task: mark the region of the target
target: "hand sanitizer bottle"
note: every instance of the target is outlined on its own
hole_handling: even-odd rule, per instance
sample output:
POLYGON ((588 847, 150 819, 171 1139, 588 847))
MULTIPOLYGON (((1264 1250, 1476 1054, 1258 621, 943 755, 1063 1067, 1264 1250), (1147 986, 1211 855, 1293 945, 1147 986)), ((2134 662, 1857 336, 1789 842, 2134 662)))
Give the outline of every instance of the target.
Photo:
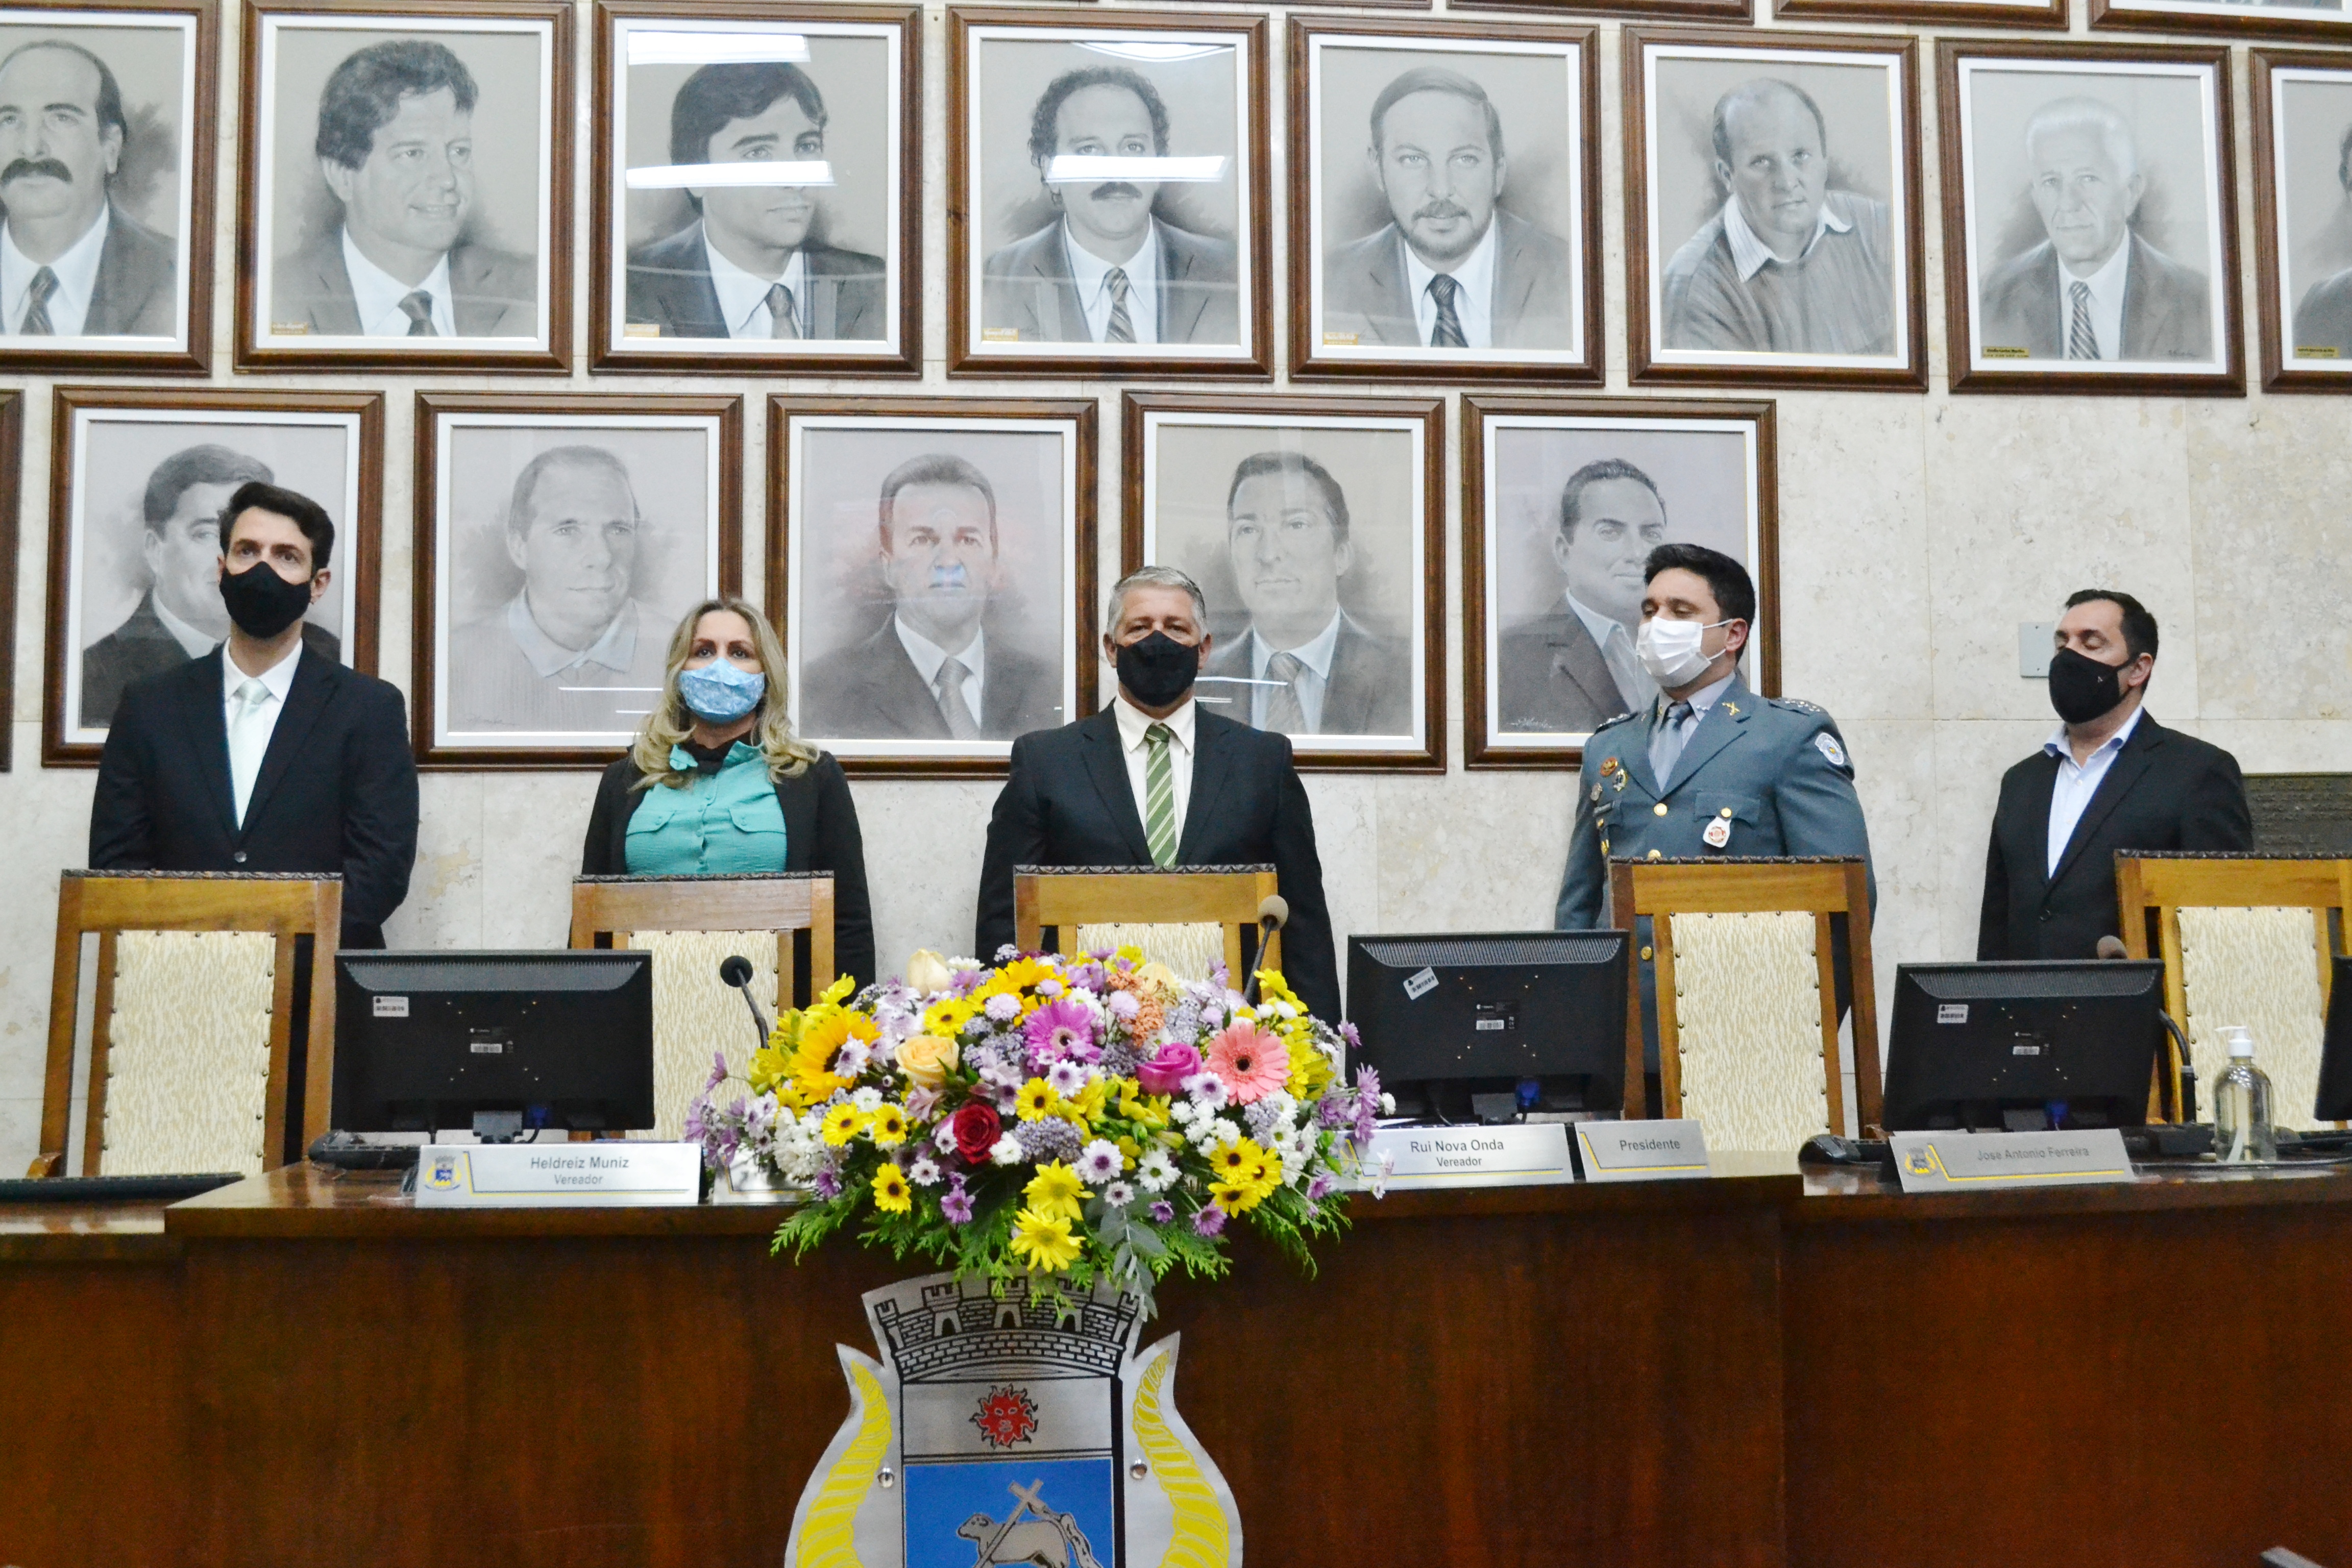
POLYGON ((2222 1163, 2272 1162, 2278 1158, 2271 1111, 2271 1082, 2255 1064, 2253 1045, 2247 1027, 2223 1026, 2219 1032, 2229 1050, 2229 1065, 2212 1089, 2216 1160, 2222 1163))

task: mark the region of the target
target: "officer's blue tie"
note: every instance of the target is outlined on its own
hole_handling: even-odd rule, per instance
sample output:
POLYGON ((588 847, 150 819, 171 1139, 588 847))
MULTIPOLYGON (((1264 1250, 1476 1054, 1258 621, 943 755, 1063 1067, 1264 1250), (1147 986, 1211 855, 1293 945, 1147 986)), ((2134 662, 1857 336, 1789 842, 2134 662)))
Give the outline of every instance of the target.
POLYGON ((1675 701, 1666 709, 1664 718, 1654 731, 1650 744, 1649 756, 1653 773, 1662 793, 1667 788, 1673 770, 1685 743, 1685 722, 1693 713, 1692 705, 1687 701, 1675 701))

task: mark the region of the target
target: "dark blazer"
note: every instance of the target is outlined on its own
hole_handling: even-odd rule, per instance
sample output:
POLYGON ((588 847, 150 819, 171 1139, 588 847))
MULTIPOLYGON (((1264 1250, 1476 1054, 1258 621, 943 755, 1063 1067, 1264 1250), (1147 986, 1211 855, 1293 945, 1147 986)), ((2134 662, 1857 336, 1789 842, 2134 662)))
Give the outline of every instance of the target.
POLYGON ((118 206, 110 206, 108 228, 83 327, 84 335, 176 337, 180 331, 176 286, 177 244, 136 221, 118 206))
POLYGON ((2292 338, 2288 346, 2290 356, 2301 349, 2327 347, 2336 349, 2338 358, 2352 358, 2352 268, 2323 279, 2307 291, 2294 311, 2292 338))
MULTIPOLYGON (((1317 733, 1344 735, 1406 735, 1412 731, 1413 703, 1410 650, 1402 638, 1376 636, 1345 616, 1335 644, 1317 733)), ((1246 625, 1231 638, 1217 645, 1201 668, 1202 677, 1251 679, 1250 631, 1246 625)), ((1213 695, 1231 700, 1216 707, 1221 715, 1248 724, 1255 688, 1218 686, 1213 695)))
MULTIPOLYGON (((1272 863, 1291 913, 1281 936, 1285 976, 1311 1013, 1335 1024, 1341 1016, 1333 942, 1307 795, 1292 763, 1290 742, 1196 708, 1192 787, 1175 863, 1187 866, 1272 863)), ((976 950, 984 963, 1015 937, 1013 871, 1017 866, 1151 866, 1143 823, 1129 780, 1115 714, 1107 710, 1069 725, 1024 735, 1013 744, 1009 776, 995 804, 987 836, 978 900, 976 950)))
MULTIPOLYGON (((458 337, 536 337, 540 331, 536 269, 530 260, 462 240, 447 253, 454 329, 458 337)), ((268 320, 270 323, 304 324, 313 334, 355 336, 363 331, 341 247, 340 224, 298 252, 279 259, 273 282, 273 298, 268 320)))
POLYGON ((1510 732, 1591 733, 1610 719, 1627 711, 1627 705, 1592 636, 1580 618, 1563 605, 1553 612, 1507 626, 1499 637, 1497 686, 1500 729, 1510 732))
POLYGON ((2199 739, 2166 729, 2145 712, 2085 806, 2053 877, 2047 873, 2047 835, 2059 760, 2040 750, 2004 773, 1991 831, 1979 924, 1979 960, 2095 959, 2100 937, 2125 935, 2116 884, 2115 855, 2133 851, 2245 851, 2253 847, 2249 807, 2239 764, 2231 753, 2199 739))
MULTIPOLYGON (((982 328, 1015 330, 1021 342, 1089 342, 1091 339, 1064 247, 1064 224, 1056 222, 988 256, 982 267, 982 328)), ((1160 243, 1157 336, 1161 344, 1239 345, 1237 249, 1232 243, 1199 236, 1156 219, 1155 229, 1160 243)))
MULTIPOLYGON (((1573 332, 1568 291, 1572 259, 1566 242, 1520 217, 1498 209, 1495 216, 1497 248, 1491 316, 1493 346, 1497 349, 1568 349, 1573 332)), ((1327 257, 1322 333, 1355 333, 1359 343, 1422 347, 1401 230, 1392 222, 1373 235, 1337 248, 1327 257)))
MULTIPOLYGON (((110 722, 124 691, 136 681, 189 662, 186 651, 156 615, 152 589, 142 597, 132 615, 108 635, 83 649, 80 723, 85 728, 103 728, 110 722)), ((306 655, 341 663, 340 638, 320 627, 305 622, 301 635, 306 655)))
MULTIPOLYGON (((2120 358, 2132 361, 2206 360, 2213 357, 2207 276, 2173 261, 2132 232, 2126 273, 2120 358)), ((2054 247, 2046 240, 1996 269, 1984 286, 1979 342, 1988 348, 2024 348, 2036 359, 2063 359, 2066 348, 2060 330, 2061 268, 2054 247)))
MULTIPOLYGON (((896 633, 894 620, 887 617, 879 628, 861 642, 837 649, 810 663, 802 680, 803 709, 797 728, 802 733, 829 738, 950 739, 945 717, 896 633)), ((1033 730, 1050 728, 1062 722, 1058 672, 1041 660, 1021 651, 993 626, 987 626, 985 667, 982 671, 981 730, 984 739, 1010 740, 1033 730)))
POLYGON ((88 861, 92 869, 147 869, 342 874, 343 946, 381 948, 384 923, 408 892, 416 847, 419 816, 417 775, 409 746, 404 699, 394 686, 307 654, 299 662, 239 828, 236 822, 226 742, 221 648, 133 684, 124 694, 105 743, 92 808, 88 861))
MULTIPOLYGON (((627 265, 626 321, 658 325, 664 337, 727 339, 730 334, 708 267, 702 223, 698 222, 631 255, 627 265)), ((816 340, 880 340, 887 334, 886 265, 879 257, 818 245, 803 245, 800 250, 805 270, 810 337, 816 340)))
MULTIPOLYGON (((859 988, 875 979, 875 945, 860 828, 852 795, 840 764, 830 753, 823 753, 803 774, 775 781, 775 793, 784 818, 786 836, 785 863, 775 870, 831 872, 835 879, 835 963, 836 975, 853 975, 859 988)), ((586 833, 582 867, 583 876, 627 876, 626 835, 630 819, 651 790, 666 786, 634 787, 643 775, 625 755, 607 767, 602 778, 586 833)))

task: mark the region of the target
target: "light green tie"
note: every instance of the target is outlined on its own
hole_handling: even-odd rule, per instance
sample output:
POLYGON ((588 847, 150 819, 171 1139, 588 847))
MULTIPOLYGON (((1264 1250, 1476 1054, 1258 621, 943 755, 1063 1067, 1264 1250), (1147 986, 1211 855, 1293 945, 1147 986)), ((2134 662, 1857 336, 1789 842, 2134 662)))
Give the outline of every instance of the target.
POLYGON ((1174 863, 1177 847, 1174 810, 1172 770, 1169 749, 1174 734, 1167 725, 1154 722, 1147 731, 1146 806, 1145 815, 1148 842, 1154 865, 1165 868, 1174 863))

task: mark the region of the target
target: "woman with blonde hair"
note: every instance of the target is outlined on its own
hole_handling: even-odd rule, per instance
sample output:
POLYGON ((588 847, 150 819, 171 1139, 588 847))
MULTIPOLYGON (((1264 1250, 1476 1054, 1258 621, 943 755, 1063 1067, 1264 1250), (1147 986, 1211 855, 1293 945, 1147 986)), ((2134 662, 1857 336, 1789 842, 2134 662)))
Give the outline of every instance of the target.
POLYGON ((758 610, 739 597, 708 599, 687 614, 671 640, 663 690, 627 755, 609 766, 603 777, 587 830, 583 875, 740 875, 803 870, 832 873, 835 885, 835 971, 862 985, 874 978, 874 944, 859 823, 839 762, 794 737, 786 708, 784 653, 772 626, 758 610))

